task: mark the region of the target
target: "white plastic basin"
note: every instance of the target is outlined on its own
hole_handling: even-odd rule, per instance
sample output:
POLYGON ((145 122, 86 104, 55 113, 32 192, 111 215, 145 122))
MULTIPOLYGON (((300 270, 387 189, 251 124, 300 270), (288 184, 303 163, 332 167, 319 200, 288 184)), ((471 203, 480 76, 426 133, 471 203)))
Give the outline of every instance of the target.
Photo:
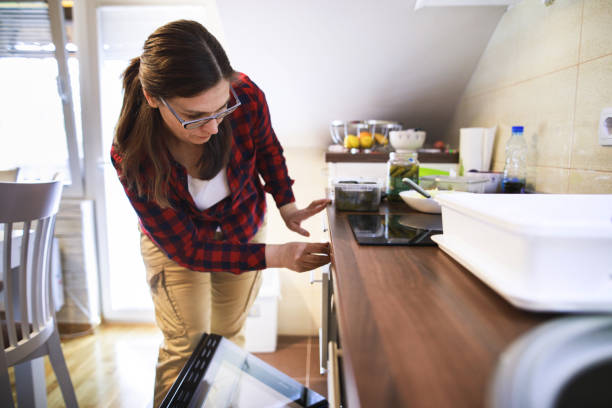
POLYGON ((569 195, 535 194, 508 195, 498 194, 479 195, 462 193, 437 197, 442 209, 443 234, 433 238, 441 248, 501 295, 517 307, 540 311, 612 311, 612 195, 569 195))

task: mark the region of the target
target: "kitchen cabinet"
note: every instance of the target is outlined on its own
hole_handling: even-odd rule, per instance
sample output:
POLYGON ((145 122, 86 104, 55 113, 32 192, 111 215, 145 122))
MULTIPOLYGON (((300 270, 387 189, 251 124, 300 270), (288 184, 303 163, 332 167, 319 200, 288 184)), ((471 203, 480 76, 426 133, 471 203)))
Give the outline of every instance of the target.
MULTIPOLYGON (((340 372, 339 394, 344 407, 407 406, 435 406, 476 407, 483 406, 491 377, 501 353, 516 339, 537 325, 557 315, 525 312, 512 306, 437 247, 358 246, 347 221, 347 212, 337 211, 332 205, 327 208, 328 231, 330 236, 332 265, 330 269, 331 292, 328 296, 332 319, 336 319, 337 334, 335 344, 325 343, 328 362, 334 347, 340 350, 340 358, 329 363, 340 372)), ((380 207, 379 213, 409 213, 409 208, 402 203, 384 204, 380 207)))

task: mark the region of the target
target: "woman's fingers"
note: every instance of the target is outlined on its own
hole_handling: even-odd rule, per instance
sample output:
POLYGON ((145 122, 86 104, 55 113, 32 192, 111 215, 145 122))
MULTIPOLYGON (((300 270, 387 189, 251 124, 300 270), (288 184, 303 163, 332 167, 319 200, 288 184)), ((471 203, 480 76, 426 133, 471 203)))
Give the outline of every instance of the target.
POLYGON ((295 232, 307 237, 311 236, 310 235, 308 231, 301 227, 299 222, 292 222, 289 226, 290 229, 295 232))
POLYGON ((310 203, 309 207, 313 208, 316 207, 318 208, 321 207, 325 208, 324 207, 331 203, 331 200, 329 199, 317 199, 319 200, 315 200, 310 203))
POLYGON ((303 210, 311 216, 321 211, 327 207, 327 205, 331 203, 331 200, 327 199, 320 199, 318 200, 312 201, 307 208, 303 210))
POLYGON ((306 219, 318 213, 324 209, 332 201, 328 199, 319 199, 321 200, 316 200, 310 203, 310 205, 304 209, 296 211, 284 218, 286 224, 289 229, 297 233, 306 237, 309 237, 310 235, 308 231, 301 227, 301 222, 306 219))
POLYGON ((311 254, 306 256, 302 260, 300 264, 309 270, 314 269, 327 264, 331 261, 329 255, 315 255, 311 254))
POLYGON ((324 265, 330 262, 330 247, 329 243, 317 243, 295 242, 291 242, 280 245, 269 245, 266 249, 266 260, 270 266, 282 266, 298 272, 302 272, 314 269, 324 265))
POLYGON ((306 248, 309 253, 312 253, 325 254, 329 255, 330 251, 330 248, 329 243, 309 243, 306 248))
POLYGON ((324 265, 330 262, 329 251, 330 253, 329 243, 310 243, 306 244, 296 262, 298 271, 302 272, 314 269, 324 265))

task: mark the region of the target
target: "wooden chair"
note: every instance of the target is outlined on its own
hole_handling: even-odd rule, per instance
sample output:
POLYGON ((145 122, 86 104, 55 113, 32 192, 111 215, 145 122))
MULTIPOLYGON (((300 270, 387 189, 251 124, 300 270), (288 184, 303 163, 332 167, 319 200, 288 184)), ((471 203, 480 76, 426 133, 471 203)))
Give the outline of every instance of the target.
MULTIPOLYGON (((67 407, 78 407, 78 403, 63 355, 56 323, 51 290, 50 261, 55 218, 58 211, 62 188, 61 181, 38 183, 10 183, 0 182, 0 222, 3 228, 3 240, 0 250, 0 273, 5 285, 2 292, 4 311, 0 318, 2 332, 0 338, 0 407, 14 407, 7 367, 21 365, 33 359, 48 355, 67 407), (23 230, 14 230, 14 223, 23 223, 23 230)), ((18 393, 20 407, 23 399, 18 393)), ((16 375, 17 389, 20 378, 16 375)))

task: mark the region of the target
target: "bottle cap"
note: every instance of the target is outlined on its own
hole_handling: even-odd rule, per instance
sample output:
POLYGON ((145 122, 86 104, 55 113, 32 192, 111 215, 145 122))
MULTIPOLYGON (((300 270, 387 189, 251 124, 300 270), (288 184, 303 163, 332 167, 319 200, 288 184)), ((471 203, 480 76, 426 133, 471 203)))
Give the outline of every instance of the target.
POLYGON ((512 129, 512 133, 523 133, 524 127, 522 126, 513 126, 512 129))

